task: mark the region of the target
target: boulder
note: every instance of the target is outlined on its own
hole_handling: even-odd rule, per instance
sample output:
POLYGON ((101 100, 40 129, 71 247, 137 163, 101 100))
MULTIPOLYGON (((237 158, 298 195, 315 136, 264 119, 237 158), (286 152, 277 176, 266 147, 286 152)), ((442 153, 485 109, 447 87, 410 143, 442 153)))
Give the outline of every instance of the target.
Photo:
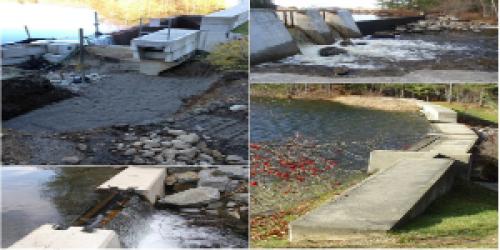
POLYGON ((193 133, 189 133, 191 134, 184 134, 177 137, 177 140, 179 140, 187 144, 192 144, 190 145, 197 143, 199 140, 200 139, 198 135, 193 133))
POLYGON ((347 54, 347 50, 341 48, 333 47, 325 47, 319 50, 319 55, 323 57, 336 56, 336 55, 347 54))
POLYGON ((209 203, 217 201, 220 199, 220 194, 218 189, 210 187, 197 187, 180 192, 172 195, 168 195, 158 201, 159 205, 163 205, 181 207, 196 207, 208 205, 209 203))
POLYGON ((226 176, 225 175, 219 176, 212 175, 214 174, 214 170, 204 169, 206 170, 201 170, 199 173, 199 177, 198 186, 201 187, 209 187, 216 188, 221 191, 225 191, 229 184, 230 184, 230 179, 226 176))

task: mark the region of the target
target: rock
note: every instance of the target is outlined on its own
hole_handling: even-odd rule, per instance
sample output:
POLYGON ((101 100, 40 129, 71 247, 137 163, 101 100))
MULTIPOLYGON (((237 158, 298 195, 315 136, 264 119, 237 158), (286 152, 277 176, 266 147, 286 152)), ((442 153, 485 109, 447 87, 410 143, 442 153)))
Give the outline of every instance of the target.
POLYGON ((116 149, 121 150, 125 148, 125 144, 123 143, 119 143, 116 145, 116 149))
POLYGON ((336 76, 341 76, 348 75, 350 71, 351 70, 347 67, 345 66, 341 66, 339 67, 335 67, 333 70, 333 74, 336 76))
POLYGON ((155 162, 157 163, 161 163, 165 162, 165 160, 162 155, 156 155, 154 158, 155 162))
POLYGON ((141 157, 150 158, 155 156, 155 152, 151 151, 143 151, 141 155, 143 156, 141 157))
POLYGON ((235 207, 237 204, 234 202, 228 202, 226 205, 226 207, 231 208, 235 207))
POLYGON ((175 159, 177 152, 177 150, 171 149, 165 149, 167 150, 163 150, 161 154, 167 161, 170 161, 175 159))
POLYGON ((234 218, 235 219, 239 220, 241 218, 239 213, 237 212, 239 211, 232 210, 228 210, 227 213, 229 216, 234 218))
POLYGON ((134 141, 138 140, 137 136, 136 136, 132 134, 125 134, 125 136, 123 138, 124 141, 134 141))
POLYGON ((165 179, 165 184, 169 186, 174 185, 176 183, 177 179, 175 175, 168 175, 165 179))
POLYGON ((143 146, 144 143, 140 141, 135 141, 137 142, 132 143, 132 146, 139 148, 143 146))
POLYGON ((243 166, 219 166, 216 171, 222 172, 223 173, 228 176, 232 179, 243 180, 247 180, 249 177, 249 169, 243 166))
POLYGON ((220 151, 216 150, 212 150, 211 153, 211 154, 216 160, 220 161, 224 160, 224 156, 220 151))
POLYGON ((167 118, 165 121, 168 123, 175 123, 175 119, 173 118, 167 118))
POLYGON ((192 147, 191 148, 179 150, 177 152, 178 155, 187 157, 190 160, 194 159, 198 151, 196 148, 192 147))
POLYGON ((172 195, 168 195, 158 201, 159 204, 170 206, 187 207, 196 207, 208 205, 209 203, 217 201, 220 199, 220 194, 218 189, 210 187, 197 187, 180 192, 172 195))
POLYGON ((88 146, 82 143, 80 143, 77 145, 77 149, 81 151, 86 151, 88 147, 86 147, 88 146))
POLYGON ((199 155, 199 157, 200 161, 205 162, 211 164, 215 163, 214 162, 213 156, 212 158, 210 155, 208 155, 203 153, 199 155))
POLYGON ((140 165, 145 164, 145 160, 140 157, 136 156, 136 158, 135 156, 132 162, 134 163, 132 164, 140 165))
POLYGON ((227 155, 225 159, 226 163, 233 165, 244 165, 246 164, 246 160, 244 160, 241 156, 235 155, 227 155))
POLYGON ((152 140, 146 140, 144 143, 144 144, 143 148, 146 149, 157 148, 161 147, 161 145, 158 141, 152 140))
POLYGON ((224 203, 219 201, 211 203, 207 206, 207 209, 218 209, 224 206, 224 203))
POLYGON ((234 111, 244 111, 248 109, 247 105, 232 105, 229 109, 229 110, 234 111))
POLYGON ((177 149, 186 149, 191 147, 191 145, 183 141, 179 140, 173 140, 172 143, 173 143, 173 147, 177 149))
POLYGON ((177 140, 179 140, 183 142, 191 145, 197 143, 199 140, 200 139, 198 135, 193 133, 188 134, 177 136, 177 140))
POLYGON ((198 173, 191 171, 187 171, 189 172, 179 173, 175 174, 176 179, 178 183, 188 183, 197 182, 199 179, 198 173))
POLYGON ((323 57, 333 56, 343 54, 347 54, 347 50, 335 47, 325 47, 319 50, 319 55, 323 57))
POLYGON ((339 43, 341 47, 342 46, 344 47, 348 46, 352 46, 355 44, 349 39, 345 39, 347 40, 344 40, 339 43))
POLYGON ((200 209, 196 208, 181 208, 180 211, 181 213, 194 214, 198 214, 200 213, 200 209))
POLYGON ((173 145, 173 143, 169 141, 164 141, 160 142, 160 145, 163 147, 172 147, 173 145))
POLYGON ((166 132, 169 134, 175 136, 185 135, 186 133, 185 131, 181 130, 176 130, 170 129, 166 132))
POLYGON ((221 191, 225 191, 228 186, 229 183, 230 185, 230 179, 226 176, 213 176, 214 170, 212 170, 204 169, 199 172, 199 177, 198 186, 201 187, 209 187, 216 188, 221 191))
POLYGON ((79 163, 81 159, 77 156, 69 156, 62 158, 61 162, 62 161, 65 164, 69 164, 74 165, 79 163))
POLYGON ((127 156, 133 155, 137 153, 137 150, 134 148, 130 148, 126 150, 122 153, 122 155, 127 156))
POLYGON ((356 42, 355 45, 361 45, 359 46, 368 45, 368 43, 366 42, 356 42))
POLYGON ((236 193, 232 195, 232 200, 233 200, 239 203, 248 204, 249 198, 249 194, 247 193, 236 193))

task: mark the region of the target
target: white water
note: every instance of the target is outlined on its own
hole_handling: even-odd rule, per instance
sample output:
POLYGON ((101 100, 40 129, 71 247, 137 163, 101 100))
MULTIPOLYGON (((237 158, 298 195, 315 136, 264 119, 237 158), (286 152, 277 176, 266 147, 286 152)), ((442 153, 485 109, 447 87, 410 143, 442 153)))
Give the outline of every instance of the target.
POLYGON ((206 247, 214 248, 219 247, 231 248, 244 246, 246 243, 237 235, 229 231, 224 231, 219 228, 207 226, 191 225, 186 217, 180 216, 167 211, 157 211, 145 222, 146 227, 138 238, 137 245, 132 247, 141 248, 180 248, 187 247, 191 248, 206 247))
POLYGON ((451 51, 463 51, 471 49, 463 46, 457 46, 450 44, 441 44, 420 40, 381 39, 372 40, 370 39, 351 39, 355 43, 363 42, 367 45, 359 45, 343 47, 337 44, 333 44, 348 51, 347 54, 338 55, 330 57, 322 57, 318 55, 321 48, 332 46, 332 45, 314 45, 308 44, 300 45, 301 54, 283 59, 280 63, 289 64, 312 65, 321 65, 334 67, 345 66, 350 68, 369 69, 376 69, 386 67, 380 61, 396 63, 402 61, 412 61, 431 60, 435 59, 441 54, 451 51))

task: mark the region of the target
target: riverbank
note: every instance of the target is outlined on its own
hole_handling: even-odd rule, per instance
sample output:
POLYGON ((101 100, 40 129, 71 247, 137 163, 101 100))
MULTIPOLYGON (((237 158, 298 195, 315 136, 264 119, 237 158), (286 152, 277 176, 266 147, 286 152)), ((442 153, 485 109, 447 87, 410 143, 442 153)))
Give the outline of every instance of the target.
MULTIPOLYGON (((40 78, 49 80, 57 88, 76 93, 72 97, 52 103, 41 102, 24 109, 23 113, 4 121, 3 132, 4 148, 2 159, 5 164, 92 164, 156 164, 167 163, 176 165, 195 164, 244 164, 248 152, 247 139, 247 73, 243 71, 219 70, 207 63, 203 57, 198 57, 159 76, 145 76, 137 72, 138 64, 132 61, 129 54, 119 53, 124 48, 115 48, 104 53, 100 50, 89 49, 85 57, 86 71, 98 76, 85 83, 76 83, 62 84, 68 79, 59 79, 60 75, 67 75, 77 71, 78 58, 72 58, 55 72, 37 71, 40 78), (195 134, 198 139, 191 141, 189 146, 177 147, 176 150, 191 150, 185 153, 173 152, 181 159, 172 159, 166 155, 158 156, 160 152, 172 148, 172 140, 182 134, 195 134), (146 140, 152 140, 153 145, 145 146, 146 140), (168 130, 180 130, 174 132, 167 134, 168 130), (25 152, 22 157, 15 152, 25 152)), ((21 71, 10 75, 12 83, 32 84, 21 80, 27 72, 21 71)), ((3 103, 5 108, 16 103, 3 103)))
POLYGON ((280 87, 276 86, 269 88, 265 85, 253 85, 251 89, 251 97, 262 97, 282 99, 316 100, 330 101, 352 106, 378 110, 389 111, 407 112, 410 111, 419 111, 419 108, 412 99, 404 100, 406 99, 378 96, 354 95, 342 95, 333 89, 329 92, 321 89, 312 89, 307 92, 293 93, 293 91, 289 92, 286 90, 286 86, 280 87))

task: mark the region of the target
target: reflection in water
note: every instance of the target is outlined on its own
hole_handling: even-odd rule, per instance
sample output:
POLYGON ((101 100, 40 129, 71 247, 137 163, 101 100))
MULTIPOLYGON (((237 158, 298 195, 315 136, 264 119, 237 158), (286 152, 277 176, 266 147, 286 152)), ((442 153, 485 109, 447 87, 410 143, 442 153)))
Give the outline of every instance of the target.
POLYGON ((328 152, 324 152, 328 157, 338 162, 339 166, 351 169, 366 169, 369 152, 375 149, 400 149, 408 147, 422 138, 427 132, 429 125, 425 118, 415 112, 389 112, 353 107, 329 101, 283 100, 264 98, 252 98, 251 127, 251 142, 267 142, 281 144, 298 133, 317 141, 321 144, 327 144, 328 152))
POLYGON ((46 223, 59 224, 68 224, 94 202, 97 196, 94 192, 95 187, 102 183, 104 179, 111 177, 118 170, 109 168, 45 168, 13 167, 1 167, 2 181, 2 229, 2 247, 7 247, 41 225, 46 223))
POLYGON ((27 38, 24 29, 24 25, 28 25, 32 37, 43 38, 53 38, 73 40, 78 39, 78 29, 83 28, 86 35, 91 35, 95 32, 94 23, 94 12, 99 12, 100 32, 107 33, 128 27, 138 25, 140 18, 165 17, 177 15, 203 15, 235 4, 235 1, 225 0, 144 0, 126 1, 104 0, 35 0, 31 1, 8 1, 0 2, 0 28, 2 35, 2 43, 18 41, 27 38))

